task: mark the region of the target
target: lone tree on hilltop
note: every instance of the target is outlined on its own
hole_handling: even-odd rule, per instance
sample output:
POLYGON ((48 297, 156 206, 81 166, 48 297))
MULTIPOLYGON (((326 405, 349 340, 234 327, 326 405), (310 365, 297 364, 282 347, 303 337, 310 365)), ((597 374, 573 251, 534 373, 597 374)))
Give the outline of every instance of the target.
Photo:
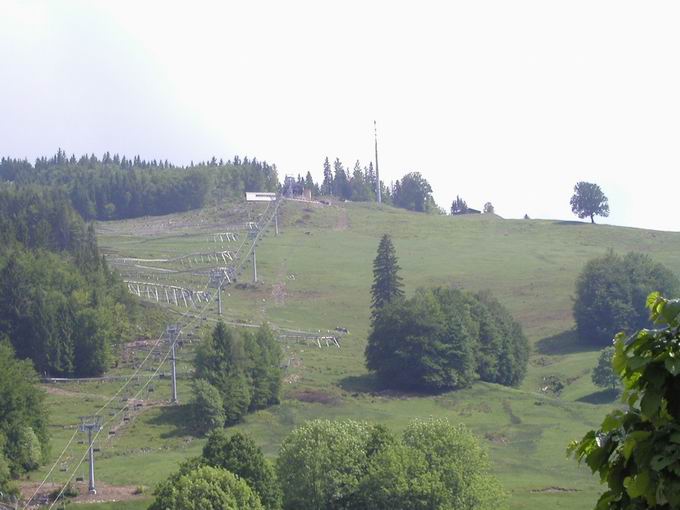
POLYGON ((589 217, 594 225, 594 215, 605 217, 609 216, 609 210, 608 199, 597 184, 580 181, 574 186, 574 193, 570 201, 572 212, 582 219, 589 217))
POLYGON ((457 195, 455 200, 454 198, 451 208, 451 215, 464 214, 467 212, 468 208, 467 204, 462 198, 457 195))
POLYGON ((387 304, 391 302, 395 299, 403 296, 402 284, 402 280, 398 273, 400 269, 393 244, 389 235, 385 234, 381 239, 378 249, 377 255, 373 263, 373 270, 374 280, 371 291, 372 293, 372 317, 375 318, 381 309, 387 304))
POLYGON ((494 214, 495 212, 495 210, 493 204, 490 202, 488 202, 484 204, 483 212, 486 214, 494 214))

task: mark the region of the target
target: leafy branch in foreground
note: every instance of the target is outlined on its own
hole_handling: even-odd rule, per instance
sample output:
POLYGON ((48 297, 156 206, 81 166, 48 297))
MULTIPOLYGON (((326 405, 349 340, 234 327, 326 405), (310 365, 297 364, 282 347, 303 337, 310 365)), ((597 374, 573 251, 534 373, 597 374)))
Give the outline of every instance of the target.
POLYGON ((626 411, 616 410, 608 414, 597 431, 590 431, 579 441, 574 441, 567 451, 581 462, 585 462, 609 488, 599 499, 595 510, 626 510, 649 509, 668 510, 680 508, 680 299, 664 299, 659 293, 653 293, 646 299, 652 320, 660 329, 643 329, 627 339, 622 332, 616 336, 613 366, 624 385, 622 400, 627 406, 626 411))

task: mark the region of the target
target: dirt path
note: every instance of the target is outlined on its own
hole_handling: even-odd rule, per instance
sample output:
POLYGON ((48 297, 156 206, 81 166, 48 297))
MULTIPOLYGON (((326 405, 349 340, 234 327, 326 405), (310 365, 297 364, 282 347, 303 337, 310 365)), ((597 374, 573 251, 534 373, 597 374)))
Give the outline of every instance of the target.
POLYGON ((339 214, 338 218, 336 222, 335 230, 345 230, 349 227, 349 223, 348 216, 346 209, 342 207, 339 207, 339 214))
MULTIPOLYGON (((147 498, 144 494, 138 494, 138 486, 120 486, 107 484, 103 482, 97 482, 96 486, 97 494, 88 494, 88 481, 72 482, 72 486, 78 491, 78 496, 67 499, 75 503, 94 503, 124 501, 147 498)), ((51 502, 50 495, 61 488, 60 484, 46 483, 40 490, 34 499, 32 504, 27 508, 37 508, 41 505, 51 502)), ((32 496, 39 484, 37 481, 21 483, 20 490, 24 500, 32 496)))
POLYGON ((75 397, 79 398, 86 397, 98 400, 106 401, 110 398, 105 395, 91 393, 72 391, 67 390, 48 384, 44 384, 43 387, 48 394, 59 396, 70 397, 75 397))

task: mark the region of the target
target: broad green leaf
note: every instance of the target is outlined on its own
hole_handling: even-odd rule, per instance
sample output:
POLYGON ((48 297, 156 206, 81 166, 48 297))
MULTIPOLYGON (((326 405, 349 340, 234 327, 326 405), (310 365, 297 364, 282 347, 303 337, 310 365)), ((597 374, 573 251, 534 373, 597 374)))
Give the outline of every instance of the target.
POLYGON ((627 461, 630 457, 637 443, 637 441, 632 437, 628 437, 625 441, 623 445, 622 451, 623 455, 626 460, 627 461))
POLYGON ((649 417, 655 416, 658 412, 660 407, 661 401, 661 396, 659 393, 652 391, 647 391, 643 397, 640 403, 640 408, 643 414, 649 417))
POLYGON ((629 496, 632 498, 642 497, 646 499, 648 503, 655 504, 656 500, 655 501, 656 492, 651 482, 649 473, 643 471, 635 476, 633 477, 627 477, 624 481, 624 486, 625 486, 629 496))
POLYGON ((612 359, 612 366, 614 370, 617 374, 621 374, 625 370, 627 359, 623 346, 623 342, 617 340, 615 343, 615 351, 614 355, 612 359))
POLYGON ((609 432, 618 428, 621 426, 622 422, 623 413, 617 410, 607 415, 603 421, 601 427, 603 432, 609 432))
POLYGON ((660 471, 676 461, 673 457, 660 454, 653 457, 650 462, 650 466, 656 471, 660 471))
POLYGON ((661 311, 663 317, 668 324, 672 324, 680 313, 680 299, 673 299, 666 301, 661 311))
POLYGON ((659 299, 661 297, 659 292, 657 291, 656 291, 649 294, 646 300, 646 308, 647 308, 651 310, 656 303, 659 299))
POLYGON ((665 368, 674 376, 680 375, 680 358, 674 357, 676 358, 669 357, 665 359, 664 364, 665 368))

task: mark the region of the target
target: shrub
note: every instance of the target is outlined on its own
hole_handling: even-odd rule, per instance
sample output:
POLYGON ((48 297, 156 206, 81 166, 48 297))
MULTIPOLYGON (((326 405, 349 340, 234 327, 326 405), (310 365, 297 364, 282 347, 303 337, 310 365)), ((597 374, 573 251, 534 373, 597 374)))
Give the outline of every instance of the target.
POLYGON ((263 507, 259 499, 246 482, 227 470, 205 466, 200 466, 193 469, 178 472, 160 485, 155 492, 156 498, 148 510, 262 510, 263 507))
POLYGON ((365 352, 368 369, 376 371, 378 378, 386 385, 408 389, 435 391, 467 387, 479 376, 482 380, 508 385, 516 385, 523 379, 528 361, 528 343, 519 325, 490 293, 469 294, 455 289, 437 288, 417 291, 414 297, 408 300, 399 300, 385 306, 375 319, 365 352))
POLYGON ((649 316, 645 308, 645 300, 648 294, 655 291, 673 295, 680 290, 680 284, 676 276, 662 264, 653 262, 650 257, 637 253, 629 253, 623 258, 611 251, 604 256, 589 261, 579 276, 576 285, 576 297, 573 310, 579 336, 583 342, 603 347, 609 345, 615 334, 620 331, 629 333, 650 325, 649 316))

